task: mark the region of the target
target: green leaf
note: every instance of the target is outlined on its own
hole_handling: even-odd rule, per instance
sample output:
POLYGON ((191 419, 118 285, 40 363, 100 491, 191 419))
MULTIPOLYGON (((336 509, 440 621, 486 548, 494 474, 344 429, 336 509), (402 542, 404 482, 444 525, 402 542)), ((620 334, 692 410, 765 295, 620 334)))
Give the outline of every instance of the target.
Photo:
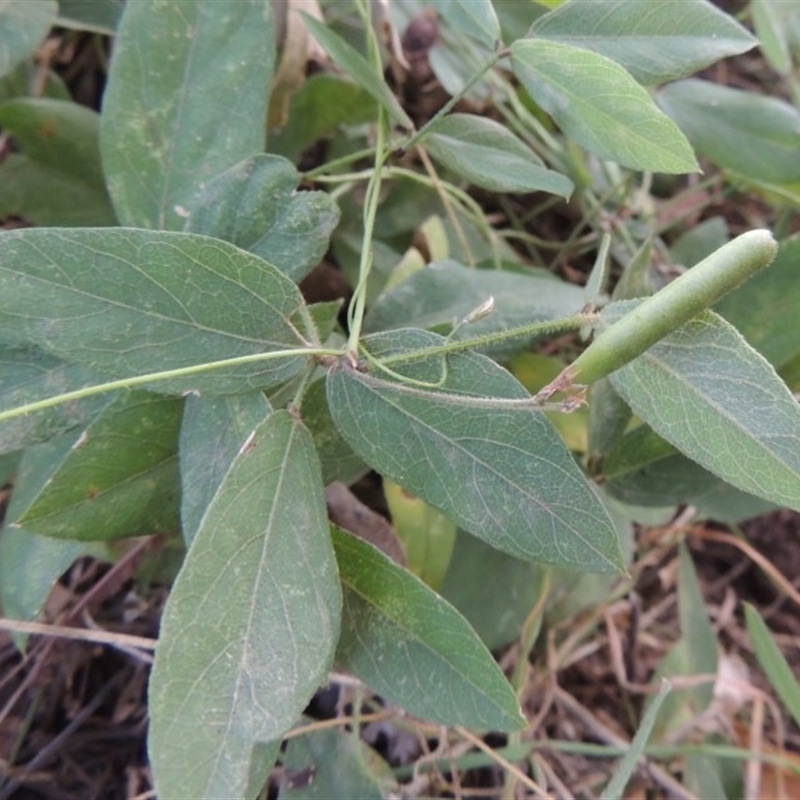
POLYGON ((71 96, 69 90, 61 77, 51 70, 44 70, 44 85, 42 85, 42 66, 29 60, 19 64, 8 74, 0 77, 0 102, 5 102, 15 98, 35 96, 66 101, 71 101, 71 96))
MULTIPOLYGON (((447 379, 439 392, 391 382, 340 366, 328 375, 328 398, 332 416, 345 440, 370 466, 442 512, 467 531, 512 556, 590 571, 615 571, 623 568, 617 536, 607 513, 544 412, 526 403, 531 397, 511 375, 488 358, 475 354, 457 354, 447 357, 447 379)), ((406 329, 366 340, 365 345, 381 360, 391 348, 403 353, 422 343, 442 343, 441 337, 406 329)), ((440 359, 431 359, 405 372, 418 380, 436 381, 442 372, 440 359)))
MULTIPOLYGON (((682 786, 696 797, 710 798, 714 797, 725 798, 731 797, 732 793, 726 791, 725 784, 722 779, 722 773, 725 765, 723 759, 703 756, 696 754, 688 754, 684 762, 682 773, 682 786)), ((729 765, 735 769, 741 763, 728 761, 729 765)), ((737 786, 742 786, 741 776, 738 776, 737 786)))
POLYGON ((441 37, 427 51, 428 63, 435 77, 448 94, 453 95, 466 91, 465 99, 475 107, 483 107, 490 99, 490 93, 485 80, 470 84, 477 70, 490 59, 493 58, 493 52, 480 45, 474 45, 467 50, 460 34, 455 32, 449 37, 447 29, 440 30, 441 37))
POLYGON ((700 515, 717 521, 731 524, 766 513, 774 508, 774 504, 736 489, 685 456, 646 426, 639 426, 619 440, 603 462, 604 485, 610 494, 630 505, 661 507, 667 505, 690 504, 696 508, 700 515))
POLYGON ((604 159, 615 161, 629 168, 668 173, 683 173, 697 171, 698 166, 688 142, 677 126, 659 110, 647 92, 618 64, 602 55, 561 43, 542 39, 516 41, 511 47, 514 73, 537 103, 554 118, 563 131, 581 145, 604 159))
MULTIPOLYGON (((682 676, 716 675, 718 670, 718 643, 716 634, 708 618, 706 606, 689 551, 682 542, 679 549, 678 570, 678 608, 681 631, 681 637, 659 664, 652 682, 656 685, 663 677, 682 676)), ((663 704, 661 717, 658 721, 656 737, 670 736, 696 722, 697 718, 709 709, 713 698, 713 686, 710 680, 671 692, 663 704)), ((648 708, 656 699, 652 697, 645 701, 648 708)))
POLYGON ((591 388, 589 408, 588 451, 591 459, 597 459, 606 456, 626 430, 632 414, 630 409, 614 390, 609 380, 605 378, 594 383, 591 388))
POLYGON ((22 455, 21 450, 0 455, 0 485, 4 486, 12 482, 17 472, 19 462, 22 455))
POLYGON ((447 575, 441 590, 442 596, 464 616, 490 650, 497 651, 518 639, 524 622, 540 595, 546 567, 512 557, 491 547, 479 539, 462 531, 458 531, 447 575))
MULTIPOLYGON (((47 354, 35 347, 0 348, 0 412, 21 406, 44 397, 80 389, 101 382, 97 374, 79 365, 69 364, 47 354)), ((0 453, 8 453, 55 437, 89 420, 110 402, 109 395, 86 398, 10 419, 0 423, 0 453)))
POLYGON ((654 250, 654 243, 653 238, 649 237, 642 244, 625 267, 612 293, 613 300, 624 300, 648 296, 652 294, 655 288, 650 276, 650 267, 653 262, 654 250))
POLYGON ((208 3, 201 0, 127 2, 116 40, 104 98, 101 128, 101 146, 108 187, 121 223, 131 226, 180 230, 184 223, 187 204, 203 185, 238 162, 263 150, 268 88, 272 75, 275 48, 271 4, 256 0, 208 3))
POLYGON ((677 79, 696 72, 720 59, 742 53, 754 47, 758 41, 729 15, 716 8, 706 0, 650 0, 646 2, 628 3, 617 0, 594 0, 590 3, 573 0, 564 3, 535 22, 528 35, 590 50, 619 63, 641 84, 656 84, 677 79))
POLYGON ((600 305, 607 285, 609 272, 608 259, 611 238, 610 234, 605 233, 602 237, 594 264, 584 287, 585 303, 594 307, 600 305))
POLYGON ((463 327, 456 336, 462 338, 505 329, 539 320, 551 319, 576 313, 584 303, 582 289, 576 285, 554 279, 551 273, 541 270, 519 272, 491 269, 471 269, 450 260, 433 263, 382 295, 371 308, 365 322, 368 331, 386 330, 411 326, 426 328, 441 326, 452 327, 490 298, 494 297, 494 308, 488 316, 463 327))
POLYGON ((602 793, 601 800, 620 800, 625 796, 624 791, 631 777, 636 769, 643 754, 651 734, 659 711, 664 701, 671 690, 670 684, 666 681, 662 683, 661 689, 647 709, 630 747, 617 767, 611 780, 602 793))
MULTIPOLYGON (((63 574, 76 559, 85 553, 86 547, 85 543, 68 540, 55 540, 33 532, 4 527, 0 532, 0 600, 5 617, 21 620, 35 620, 43 608, 56 580, 63 574)), ((7 513, 12 517, 15 513, 13 496, 7 513)))
POLYGON ((768 678, 772 687, 776 692, 796 723, 800 726, 800 682, 778 647, 770 632, 755 608, 750 603, 744 603, 747 629, 752 642, 758 661, 768 678))
POLYGON ((752 0, 750 6, 754 27, 760 43, 761 49, 773 69, 784 75, 789 73, 792 66, 792 59, 786 32, 788 15, 797 13, 797 8, 792 4, 770 0, 752 0))
POLYGON ((0 123, 7 132, 12 134, 19 140, 28 156, 33 160, 51 169, 59 170, 76 179, 82 179, 97 189, 102 187, 104 182, 97 139, 98 134, 99 114, 74 102, 44 98, 19 98, 0 104, 0 123))
MULTIPOLYGON (((694 226, 680 235, 671 245, 669 249, 670 260, 674 264, 688 267, 697 264, 730 241, 731 237, 727 221, 722 217, 711 217, 694 226)), ((735 297, 735 293, 725 297, 735 297)), ((614 299, 633 299, 620 297, 614 299)))
POLYGON ((493 0, 492 4, 499 18, 502 34, 502 39, 507 42, 511 42, 519 38, 521 31, 527 31, 535 20, 547 12, 547 7, 556 5, 563 0, 541 0, 529 3, 520 3, 516 0, 493 0))
POLYGON ((566 176, 546 168, 537 155, 517 137, 497 121, 471 114, 449 114, 433 125, 421 140, 433 157, 456 174, 485 189, 501 192, 522 192, 545 191, 567 198, 575 187, 566 176))
MULTIPOLYGON (((686 640, 690 661, 691 674, 716 674, 718 669, 718 644, 715 631, 709 619, 705 601, 691 555, 684 541, 679 545, 678 573, 678 613, 681 633, 681 637, 686 640)), ((712 700, 714 687, 710 682, 688 690, 696 705, 696 710, 699 714, 708 707, 712 700)))
MULTIPOLYGON (((223 241, 193 234, 127 229, 25 229, 0 233, 0 335, 21 337, 63 358, 118 378, 203 364, 212 361, 265 353, 304 345, 289 317, 303 305, 297 286, 271 265, 223 241)), ((298 357, 264 361, 152 384, 157 391, 178 392, 240 393, 284 382, 303 366, 306 358, 298 357)))
POLYGON ((369 468, 360 457, 356 455, 340 434, 331 416, 326 396, 326 380, 322 378, 312 382, 303 398, 302 407, 302 418, 312 435, 321 464, 323 482, 326 486, 335 481, 350 485, 369 472, 369 468))
POLYGON ((19 142, 23 152, 10 154, 0 165, 0 216, 18 215, 40 225, 113 225, 116 219, 105 186, 98 143, 99 116, 93 111, 68 100, 20 98, 0 104, 0 125, 19 142))
POLYGON ((373 546, 333 526, 331 530, 344 592, 342 634, 336 654, 337 662, 380 693, 413 714, 442 724, 503 731, 517 730, 525 725, 516 696, 491 654, 460 614, 412 574, 398 566, 373 546))
POLYGON ((282 129, 270 132, 269 151, 296 162, 305 150, 342 124, 359 125, 376 119, 377 108, 374 99, 358 85, 333 74, 321 72, 310 76, 291 98, 287 123, 282 129))
POLYGON ((322 342, 329 341, 337 328, 338 324, 338 317, 345 301, 341 298, 330 301, 325 301, 311 304, 307 308, 311 323, 316 330, 318 340, 322 342))
POLYGON ((55 0, 0 0, 0 75, 6 75, 19 63, 32 54, 45 37, 53 23, 58 11, 58 6, 55 0))
POLYGON ((0 166, 0 213, 3 217, 17 215, 37 225, 74 227, 115 224, 115 216, 106 195, 85 183, 36 162, 24 155, 11 153, 0 166))
POLYGON ((302 12, 304 21, 312 35, 328 54, 352 79, 375 99, 395 122, 407 129, 413 129, 413 123, 383 79, 362 55, 342 38, 323 23, 307 14, 302 12))
POLYGON ((782 367, 800 354, 800 327, 796 324, 786 324, 788 320, 800 319, 800 283, 797 278, 797 267, 800 262, 800 233, 780 243, 779 253, 769 269, 762 271, 736 291, 726 296, 715 308, 718 313, 735 326, 751 345, 776 367, 782 367))
POLYGON ((732 170, 748 178, 781 184, 800 181, 800 112, 784 101, 759 94, 725 87, 703 80, 692 79, 674 83, 660 91, 657 97, 659 105, 675 120, 699 153, 717 165, 732 170))
POLYGON ((318 191, 297 191, 300 175, 289 161, 277 156, 259 155, 237 164, 201 188, 188 205, 189 215, 184 230, 221 238, 255 254, 274 265, 294 281, 299 281, 319 262, 329 247, 330 236, 339 221, 339 212, 335 203, 326 193, 318 191))
POLYGON ((210 502, 228 471, 233 460, 250 435, 273 409, 261 391, 247 394, 216 398, 189 396, 186 401, 181 425, 179 449, 182 494, 181 503, 181 521, 184 540, 191 544, 210 502))
MULTIPOLYGON (((620 583, 618 577, 610 574, 586 574, 574 569, 558 569, 550 577, 542 569, 537 575, 537 583, 541 591, 547 587, 546 579, 552 577, 553 593, 548 602, 546 614, 547 628, 576 618, 591 610, 605 605, 620 583)), ((664 525, 674 518, 674 509, 643 510, 621 504, 602 489, 598 487, 597 492, 616 527, 622 553, 626 564, 634 563, 634 519, 647 526, 664 525)), ((523 636, 529 631, 530 620, 523 629, 523 636)), ((528 610, 528 616, 534 607, 532 602, 528 610)), ((535 601, 541 597, 536 594, 535 601)))
POLYGON ((435 591, 439 591, 444 578, 447 572, 456 537, 456 526, 445 516, 389 480, 383 480, 383 489, 394 529, 405 550, 409 570, 416 575, 435 591))
POLYGON ((242 798, 253 777, 249 772, 251 753, 258 744, 280 739, 300 715, 319 684, 326 680, 338 635, 341 597, 334 554, 331 546, 319 467, 309 433, 289 412, 275 411, 257 428, 251 441, 238 453, 201 524, 167 603, 149 689, 151 714, 149 749, 157 795, 172 798, 242 798))
POLYGON ((500 25, 492 4, 491 0, 434 0, 434 8, 456 31, 473 37, 493 50, 501 35, 500 25))
POLYGON ((124 0, 59 0, 59 10, 57 24, 61 27, 78 30, 87 31, 108 35, 114 35, 119 24, 124 8, 124 0))
POLYGON ((15 491, 15 510, 7 517, 10 526, 56 538, 82 540, 102 540, 168 531, 177 528, 179 484, 177 450, 182 401, 141 392, 123 395, 84 428, 28 449, 23 458, 15 491))
MULTIPOLYGON (((713 312, 706 312, 657 343, 645 353, 609 376, 613 386, 638 416, 648 423, 657 433, 703 467, 739 489, 788 507, 800 510, 800 409, 787 388, 766 360, 748 345, 734 328, 713 312)), ((635 301, 611 304, 603 313, 604 323, 618 318, 635 305, 635 301)))
POLYGON ((357 736, 339 729, 329 730, 319 730, 291 739, 282 758, 282 779, 278 796, 279 800, 330 800, 334 798, 346 798, 350 800, 382 800, 397 796, 397 784, 387 763, 357 736))

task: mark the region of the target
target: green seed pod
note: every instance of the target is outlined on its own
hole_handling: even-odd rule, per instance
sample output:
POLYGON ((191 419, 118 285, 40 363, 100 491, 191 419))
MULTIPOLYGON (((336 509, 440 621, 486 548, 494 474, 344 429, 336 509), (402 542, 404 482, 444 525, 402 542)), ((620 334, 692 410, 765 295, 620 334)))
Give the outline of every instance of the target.
POLYGON ((615 371, 640 355, 661 339, 714 304, 724 296, 772 262, 779 247, 768 230, 754 230, 741 235, 717 250, 671 283, 647 299, 600 334, 584 352, 536 397, 545 399, 558 391, 564 391, 577 384, 589 384, 615 371))

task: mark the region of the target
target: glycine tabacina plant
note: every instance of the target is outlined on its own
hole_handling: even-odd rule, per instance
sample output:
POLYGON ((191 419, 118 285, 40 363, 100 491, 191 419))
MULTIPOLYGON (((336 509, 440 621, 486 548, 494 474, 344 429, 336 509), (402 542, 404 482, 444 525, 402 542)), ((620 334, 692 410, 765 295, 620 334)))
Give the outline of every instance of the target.
MULTIPOLYGON (((488 0, 434 1, 442 32, 464 43, 451 100, 427 120, 415 121, 387 83, 378 4, 355 0, 348 31, 311 16, 292 16, 290 30, 311 33, 333 66, 297 93, 317 110, 300 120, 300 100, 275 115, 280 78, 273 4, 264 1, 151 0, 126 4, 119 21, 100 115, 58 98, 13 98, 0 104, 0 123, 22 146, 20 169, 52 165, 65 141, 80 142, 70 157, 83 196, 67 203, 45 197, 36 226, 0 234, 0 445, 15 488, 0 543, 0 586, 6 613, 34 617, 51 582, 88 544, 161 532, 186 549, 164 613, 149 689, 149 750, 158 797, 255 797, 279 753, 280 743, 335 665, 412 714, 445 725, 510 732, 525 725, 516 694, 469 621, 431 587, 368 543, 328 522, 324 486, 375 471, 492 550, 569 573, 625 574, 628 559, 606 499, 551 421, 589 402, 593 414, 620 407, 720 484, 800 510, 800 411, 774 367, 712 306, 774 260, 779 246, 767 230, 744 231, 660 290, 605 293, 609 247, 622 274, 617 287, 634 286, 650 243, 606 239, 586 289, 514 262, 467 189, 582 199, 594 169, 635 183, 643 174, 681 175, 699 168, 683 129, 656 103, 654 88, 672 82, 663 107, 678 104, 684 77, 757 44, 748 30, 704 0, 597 0, 540 7, 525 29, 511 30, 488 0), (453 244, 447 257, 421 269, 386 269, 391 214, 383 212, 384 194, 398 183, 443 206, 453 244), (507 367, 510 358, 546 338, 569 334, 581 353, 540 391, 530 392, 507 367), (353 287, 343 327, 338 303, 307 303, 298 285, 331 248, 353 287), (308 145, 353 121, 352 133, 329 160, 301 174, 295 165, 308 145), (455 109, 457 102, 489 91, 505 111, 504 123, 455 109), (26 600, 15 594, 20 566, 35 556, 45 573, 26 600), (35 138, 48 120, 54 141, 35 138), (326 105, 319 86, 343 99, 326 105), (409 167, 416 155, 427 170, 409 167)), ((56 3, 27 0, 28 21, 38 14, 50 25, 56 3)))

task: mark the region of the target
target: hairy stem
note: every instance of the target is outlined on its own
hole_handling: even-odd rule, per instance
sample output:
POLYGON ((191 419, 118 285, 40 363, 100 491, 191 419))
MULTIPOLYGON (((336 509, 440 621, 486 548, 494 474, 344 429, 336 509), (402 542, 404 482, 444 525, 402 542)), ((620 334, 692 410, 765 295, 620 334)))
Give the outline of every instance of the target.
POLYGON ((73 401, 104 393, 134 388, 157 382, 200 374, 209 371, 282 358, 301 356, 320 356, 337 357, 341 355, 341 351, 323 348, 297 348, 267 353, 260 353, 168 370, 144 374, 102 383, 35 401, 0 412, 0 422, 73 401))

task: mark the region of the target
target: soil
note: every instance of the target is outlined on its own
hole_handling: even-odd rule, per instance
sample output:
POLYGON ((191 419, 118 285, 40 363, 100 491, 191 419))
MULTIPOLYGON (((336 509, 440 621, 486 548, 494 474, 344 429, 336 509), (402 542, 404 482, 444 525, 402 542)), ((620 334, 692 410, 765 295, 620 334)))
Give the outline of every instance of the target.
MULTIPOLYGON (((83 800, 90 798, 141 800, 153 797, 145 743, 147 719, 146 692, 150 653, 146 650, 32 635, 23 654, 7 634, 0 638, 0 800, 83 800)), ((527 707, 531 720, 538 719, 536 738, 606 743, 615 735, 628 737, 645 695, 638 691, 650 678, 666 644, 677 639, 678 629, 674 591, 675 546, 667 545, 661 552, 662 557, 640 573, 638 584, 622 605, 616 604, 611 614, 632 650, 626 664, 635 664, 624 687, 609 649, 608 630, 598 626, 594 649, 557 673, 558 692, 545 679, 546 652, 534 651, 527 707), (634 615, 642 622, 659 605, 663 609, 630 639, 634 615)), ((730 612, 744 600, 755 604, 776 636, 796 674, 800 675, 800 619, 796 605, 744 553, 727 543, 702 538, 702 530, 719 534, 723 529, 709 526, 688 537, 710 615, 729 656, 746 662, 753 685, 766 692, 772 691, 753 657, 740 615, 730 612)), ((62 578, 51 597, 44 619, 55 624, 156 639, 165 589, 142 583, 125 559, 113 566, 83 557, 62 578)), ((746 524, 746 540, 799 588, 800 514, 781 511, 746 524)), ((604 779, 602 768, 591 759, 545 749, 540 754, 574 792, 604 779)), ((400 729, 385 725, 380 735, 372 734, 371 743, 396 766, 414 761, 420 749, 403 745, 400 729)), ((460 775, 461 791, 468 797, 474 789, 499 789, 500 772, 486 767, 460 775)), ((317 719, 335 716, 338 691, 326 689, 308 709, 317 719)), ((648 797, 669 797, 664 786, 651 776, 638 782, 648 797)), ((790 726, 785 741, 786 750, 800 754, 800 731, 790 726)), ((739 720, 736 735, 748 735, 741 727, 747 716, 745 699, 730 720, 739 720)), ((497 654, 503 664, 514 653, 497 654)), ((159 547, 157 539, 145 543, 148 548, 159 547)), ((455 796, 444 789, 434 796, 455 796)), ((142 550, 143 539, 132 550, 142 550)), ((495 738, 494 747, 506 742, 495 738)))

